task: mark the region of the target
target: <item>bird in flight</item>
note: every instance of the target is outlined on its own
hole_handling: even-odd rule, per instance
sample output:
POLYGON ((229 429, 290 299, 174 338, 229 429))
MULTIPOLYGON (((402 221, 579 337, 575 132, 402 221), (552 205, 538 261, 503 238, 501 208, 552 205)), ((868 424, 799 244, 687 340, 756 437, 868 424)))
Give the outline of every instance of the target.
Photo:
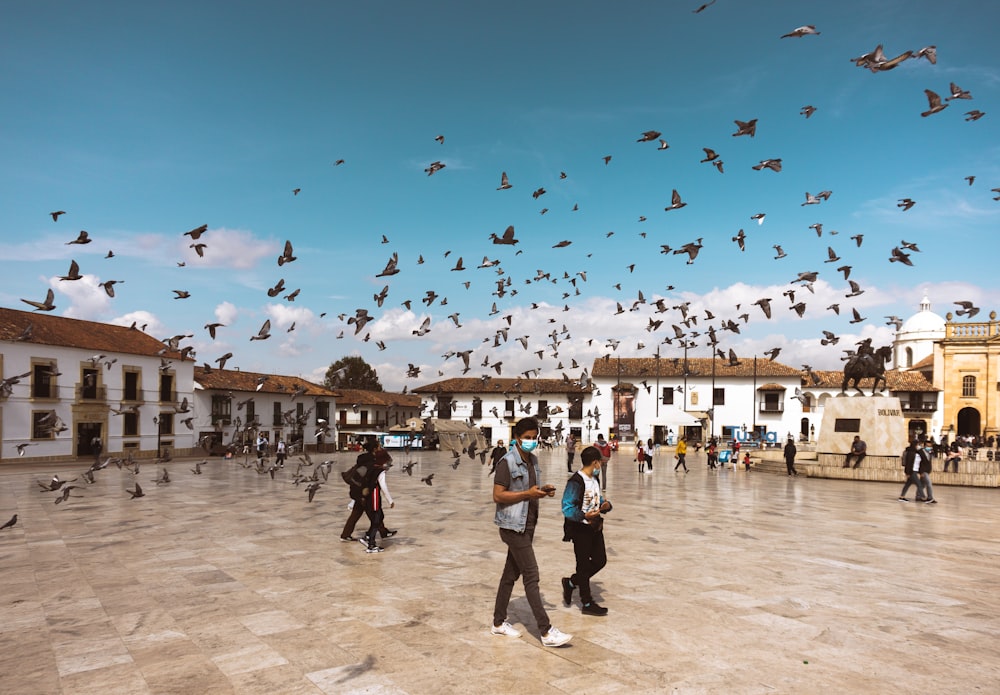
POLYGON ((749 121, 745 122, 738 120, 733 121, 739 129, 731 135, 734 137, 748 135, 751 137, 755 137, 756 125, 758 119, 754 118, 749 121))
POLYGON ((398 253, 394 251, 392 255, 388 260, 384 269, 375 276, 380 277, 390 276, 399 273, 398 264, 398 253))
POLYGON ((781 36, 780 38, 801 37, 808 35, 819 35, 820 33, 814 25, 806 25, 797 28, 792 31, 781 36))
POLYGON ((986 114, 978 109, 975 109, 965 113, 965 121, 969 122, 978 120, 986 114))
MULTIPOLYGON (((250 341, 258 340, 264 340, 269 338, 270 334, 271 326, 270 319, 267 319, 262 325, 257 335, 251 336, 250 341)), ((220 364, 220 369, 222 368, 220 364)))
POLYGON ((920 114, 923 118, 929 116, 944 110, 949 105, 947 102, 943 102, 938 94, 931 90, 925 89, 924 91, 928 101, 929 107, 928 109, 920 114))
POLYGON ((446 167, 446 165, 439 161, 433 161, 429 166, 429 167, 424 169, 428 176, 430 176, 437 172, 446 167))
POLYGON ((680 195, 676 189, 673 189, 672 194, 672 204, 664 209, 667 211, 681 208, 687 205, 682 201, 680 195))
POLYGON ((662 134, 661 132, 653 130, 649 130, 644 132, 636 142, 647 142, 659 139, 662 134))
POLYGON ((83 245, 91 243, 92 239, 90 239, 87 231, 80 230, 77 238, 69 242, 66 242, 66 245, 76 244, 83 245))
POLYGON ((979 313, 980 309, 973 304, 972 302, 963 300, 955 302, 953 303, 961 307, 954 312, 959 316, 964 316, 970 319, 979 313))
POLYGON ((775 159, 769 159, 761 160, 757 165, 753 165, 752 169, 759 171, 765 169, 769 169, 775 172, 780 172, 782 169, 782 159, 777 158, 775 159))
POLYGON ((512 188, 512 186, 509 182, 508 176, 506 172, 502 172, 501 179, 501 183, 497 190, 506 190, 512 188))
POLYGON ((66 214, 66 212, 62 210, 58 210, 60 211, 54 211, 49 213, 52 218, 53 221, 56 222, 60 216, 66 214))
POLYGON ((717 0, 710 0, 710 1, 701 5, 691 12, 697 14, 702 12, 710 6, 714 4, 717 0))
POLYGON ((903 198, 898 201, 897 206, 904 211, 911 209, 915 205, 915 201, 910 198, 903 198))
POLYGON ((54 291, 50 288, 47 292, 46 298, 41 302, 37 302, 30 300, 21 299, 21 301, 34 307, 36 311, 51 311, 55 308, 54 301, 54 291))
POLYGON ((60 281, 74 281, 82 279, 83 276, 79 274, 79 266, 75 260, 71 260, 71 264, 67 275, 58 277, 60 281))
POLYGON ((808 119, 816 112, 817 108, 811 105, 807 105, 802 107, 799 114, 804 116, 808 119))
POLYGON ((280 267, 287 263, 291 263, 297 259, 293 253, 293 248, 290 240, 286 240, 282 254, 278 257, 277 262, 280 267))

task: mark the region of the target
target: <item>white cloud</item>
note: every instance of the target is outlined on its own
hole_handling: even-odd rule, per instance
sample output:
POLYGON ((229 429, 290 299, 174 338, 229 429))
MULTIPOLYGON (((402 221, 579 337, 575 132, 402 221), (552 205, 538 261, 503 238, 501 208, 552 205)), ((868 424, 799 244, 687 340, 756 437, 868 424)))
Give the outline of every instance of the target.
POLYGON ((197 241, 192 241, 190 237, 182 236, 176 243, 176 251, 187 265, 194 267, 221 267, 245 270, 255 267, 260 260, 271 255, 277 258, 284 243, 273 240, 263 240, 256 238, 251 231, 218 228, 207 230, 197 241), (192 244, 204 244, 203 257, 199 257, 192 244))
POLYGON ((99 279, 96 275, 84 275, 80 280, 64 281, 51 277, 48 284, 58 293, 68 298, 70 302, 70 306, 63 314, 68 317, 87 320, 97 320, 109 311, 111 304, 111 299, 99 284, 99 279))

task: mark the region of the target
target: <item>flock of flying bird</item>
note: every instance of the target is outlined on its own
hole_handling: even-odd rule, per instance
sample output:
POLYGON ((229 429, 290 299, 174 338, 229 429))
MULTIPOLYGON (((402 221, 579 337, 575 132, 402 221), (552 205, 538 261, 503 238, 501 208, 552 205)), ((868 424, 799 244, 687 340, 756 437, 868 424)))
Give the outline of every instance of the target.
MULTIPOLYGON (((730 316, 717 315, 708 309, 703 316, 688 312, 688 302, 672 303, 662 299, 647 302, 641 290, 627 311, 638 311, 645 307, 652 309, 647 330, 651 335, 666 327, 671 329, 665 336, 656 335, 655 342, 694 347, 694 338, 705 337, 714 354, 733 362, 734 350, 723 351, 721 335, 725 332, 739 333, 740 325, 750 321, 750 312, 738 304, 730 316)), ((534 346, 541 361, 547 356, 556 358, 555 371, 567 369, 559 358, 559 345, 571 337, 567 321, 558 316, 570 311, 572 299, 581 295, 588 276, 585 271, 554 273, 538 270, 537 275, 523 279, 526 284, 562 283, 564 306, 547 319, 553 327, 544 344, 534 346)), ((487 348, 499 348, 505 344, 514 328, 511 313, 505 313, 497 304, 505 298, 519 295, 513 277, 503 269, 500 258, 486 254, 476 268, 496 273, 490 317, 498 317, 498 327, 493 334, 480 337, 487 348)), ((934 45, 888 57, 881 44, 850 61, 874 73, 891 71, 905 61, 925 59, 932 64, 937 64, 937 49, 934 45)), ((807 306, 801 291, 812 293, 819 271, 804 271, 788 281, 789 288, 782 294, 789 299, 787 309, 803 317, 807 306)), ((362 306, 337 315, 345 325, 336 338, 342 338, 352 325, 354 336, 365 342, 372 340, 367 324, 378 318, 371 307, 362 306)), ((865 292, 856 279, 850 279, 852 267, 831 244, 826 249, 824 263, 839 263, 836 267, 846 285, 844 299, 856 297, 865 292)), ((930 108, 921 115, 926 117, 941 112, 956 100, 972 100, 972 93, 951 82, 948 95, 943 99, 932 90, 925 90, 930 108)), ((683 257, 689 266, 696 262, 705 242, 704 238, 697 238, 675 248, 668 244, 660 244, 660 254, 683 257)), ((199 258, 212 249, 207 223, 184 233, 199 258)), ((920 251, 916 243, 903 240, 889 251, 888 262, 913 266, 912 255, 920 251)), ((301 290, 288 288, 282 276, 267 291, 267 296, 294 303, 301 290)), ((494 248, 515 247, 519 242, 514 226, 510 225, 502 232, 488 235, 494 248)), ((757 136, 758 118, 734 119, 735 129, 730 136, 753 138, 757 136)), ((391 278, 405 269, 397 251, 392 251, 377 278, 391 278)), ((671 147, 660 131, 651 129, 638 134, 637 143, 655 143, 658 150, 667 150, 671 147)), ((447 305, 448 297, 429 289, 421 300, 428 312, 447 305)), ((831 189, 806 193, 801 206, 814 206, 827 203, 834 194, 831 189)), ((782 173, 782 158, 761 159, 752 169, 774 175, 782 173)), ((814 25, 804 25, 781 35, 781 39, 801 39, 821 35, 814 25)), ((51 311, 56 308, 54 292, 50 288, 43 300, 22 299, 37 311, 51 311)), ((724 163, 719 151, 706 147, 700 163, 710 163, 721 174, 725 173, 724 163)), ((766 320, 772 317, 774 297, 761 297, 746 304, 758 307, 766 320)), ((296 261, 293 243, 289 239, 277 259, 279 269, 296 261)), ((443 354, 444 361, 454 354, 463 357, 463 375, 473 368, 470 356, 479 346, 443 354)), ((73 259, 66 274, 58 277, 61 283, 82 280, 80 265, 73 259)), ((688 205, 678 190, 673 189, 665 212, 681 210, 688 205)), ((503 374, 503 363, 487 354, 478 365, 498 375, 503 374)), ((191 347, 181 348, 179 341, 194 336, 187 334, 163 340, 168 348, 183 349, 187 358, 196 356, 191 347)), ((425 316, 411 335, 420 338, 433 331, 432 316, 425 316)), ((264 341, 272 337, 271 321, 267 319, 249 341, 264 341)), ((741 253, 746 250, 750 235, 742 228, 731 239, 741 253)), ((376 309, 381 309, 391 293, 389 283, 372 297, 376 309)), ((72 245, 86 245, 94 241, 87 231, 80 231, 76 238, 65 243, 72 245)), ((446 169, 446 163, 435 159, 424 170, 429 177, 446 169)), ((515 187, 506 171, 501 171, 498 191, 509 191, 515 187)), ((203 326, 213 341, 224 324, 210 321, 203 326)), ((124 281, 107 280, 99 284, 110 297, 115 297, 115 287, 124 281)), ((960 315, 973 316, 978 310, 970 302, 962 301, 960 315)), ((918 203, 912 198, 901 198, 898 205, 902 211, 909 211, 918 203)), ((459 256, 450 271, 461 273, 471 268, 459 256)), ((817 112, 817 107, 810 104, 802 107, 799 113, 808 120, 817 112)), ((174 300, 191 300, 191 293, 182 289, 173 289, 174 300)), ((419 378, 422 367, 410 363, 406 373, 408 378, 419 378)), ((228 352, 213 361, 220 369, 235 356, 228 352)), ((852 325, 866 320, 856 308, 850 308, 852 325)), ((452 312, 447 317, 455 327, 462 328, 460 312, 452 312)), ((533 187, 531 194, 536 201, 547 194, 545 187, 533 187)), ((780 244, 774 244, 774 259, 781 260, 787 255, 780 244)), ((762 212, 750 216, 750 221, 763 225, 766 214, 762 212)), ((822 344, 836 344, 833 333, 825 330, 822 344)), ((967 120, 977 120, 984 115, 980 110, 966 112, 967 120)), ((855 250, 862 246, 863 234, 851 235, 855 250)), ((530 335, 515 336, 527 352, 530 335)), ((809 226, 821 238, 824 231, 822 222, 809 226)), ((825 307, 829 311, 840 315, 840 302, 825 307)), ((714 0, 693 10, 697 15, 714 4, 714 0)), ((67 212, 59 210, 49 213, 56 222, 67 212)), ((522 372, 527 379, 540 373, 541 368, 522 372)), ((572 244, 572 240, 561 240, 553 248, 564 248, 572 244)), ((400 304, 410 311, 414 300, 405 299, 400 304)), ((611 337, 605 345, 613 351, 618 342, 611 337)), ((381 350, 388 348, 384 341, 375 339, 374 344, 381 350)), ((622 303, 618 301, 616 315, 627 313, 622 303)), ((445 136, 440 134, 432 139, 444 146, 445 136)), ((603 155, 605 167, 611 163, 613 155, 603 155)), ((965 180, 972 186, 976 177, 968 176, 965 180)), ((568 177, 567 172, 559 172, 560 181, 568 177)), ((345 165, 344 159, 337 159, 335 166, 345 165)), ((421 255, 415 262, 419 266, 425 262, 421 255)), ((302 189, 294 188, 291 192, 297 197, 302 189)), ((996 199, 1000 200, 1000 188, 995 188, 996 199)), ((383 235, 382 244, 390 244, 389 239, 383 235)), ((540 308, 542 303, 532 303, 532 309, 540 308)), ((771 360, 777 356, 778 350, 772 350, 771 360)), ((828 237, 836 234, 836 230, 828 230, 828 237)), ((113 250, 104 258, 114 258, 113 250)), ((647 346, 640 342, 637 348, 643 349, 647 346)), ((293 322, 287 332, 296 329, 293 322)), ((471 282, 461 283, 468 289, 471 282)), ((205 361, 205 369, 213 368, 205 361)), ((4 381, 4 389, 12 386, 4 381)), ((482 378, 491 378, 488 371, 482 378)))

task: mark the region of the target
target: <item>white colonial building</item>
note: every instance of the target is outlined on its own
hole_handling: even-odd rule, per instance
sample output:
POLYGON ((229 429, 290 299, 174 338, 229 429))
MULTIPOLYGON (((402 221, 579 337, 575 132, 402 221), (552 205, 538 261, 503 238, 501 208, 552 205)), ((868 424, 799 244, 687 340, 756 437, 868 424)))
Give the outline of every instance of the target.
POLYGON ((183 424, 193 401, 193 361, 175 350, 167 350, 165 343, 138 329, 22 311, 0 308, 0 380, 0 459, 8 463, 14 460, 68 460, 91 455, 98 441, 103 452, 114 455, 155 456, 159 452, 194 447, 195 434, 183 424))
POLYGON ((946 331, 944 318, 931 311, 929 298, 925 295, 920 304, 919 311, 904 321, 899 326, 893 344, 893 351, 894 367, 898 369, 911 369, 922 360, 933 354, 935 342, 944 339, 946 331))

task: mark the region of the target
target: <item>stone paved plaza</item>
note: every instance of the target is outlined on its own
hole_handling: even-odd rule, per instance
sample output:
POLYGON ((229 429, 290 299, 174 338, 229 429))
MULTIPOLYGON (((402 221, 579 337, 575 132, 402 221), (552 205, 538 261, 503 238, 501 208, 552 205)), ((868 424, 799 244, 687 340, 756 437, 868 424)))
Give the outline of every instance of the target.
POLYGON ((137 476, 111 466, 64 503, 54 504, 55 493, 41 491, 35 480, 74 477, 89 464, 4 468, 0 474, 0 516, 20 515, 16 526, 0 531, 0 684, 9 694, 214 693, 318 694, 377 693, 959 693, 996 692, 1000 678, 1000 552, 996 490, 940 486, 937 506, 897 502, 898 485, 707 470, 702 456, 689 456, 691 473, 673 473, 671 456, 659 456, 652 474, 640 474, 624 450, 609 466, 608 496, 616 506, 605 524, 610 564, 595 578, 595 598, 611 611, 605 618, 588 617, 561 602, 560 577, 572 573, 572 546, 563 542, 559 499, 566 476, 563 450, 541 453, 543 475, 558 486, 557 499, 544 499, 535 545, 541 568, 543 595, 554 626, 575 636, 568 647, 542 647, 520 584, 515 588, 509 620, 524 633, 518 640, 489 634, 492 603, 506 553, 492 522, 491 479, 479 461, 463 457, 455 470, 449 453, 415 453, 412 478, 400 470, 407 457, 398 451, 388 480, 397 504, 386 521, 400 533, 384 542, 386 553, 367 555, 360 544, 337 541, 346 513, 347 491, 337 472, 353 463, 355 454, 336 454, 334 472, 310 505, 286 468, 273 479, 216 457, 194 476, 192 459, 168 463, 172 483, 157 486, 158 468, 146 463, 137 476), (133 501, 125 491, 138 479, 147 495, 133 501), (420 482, 433 471, 432 487, 420 482))

